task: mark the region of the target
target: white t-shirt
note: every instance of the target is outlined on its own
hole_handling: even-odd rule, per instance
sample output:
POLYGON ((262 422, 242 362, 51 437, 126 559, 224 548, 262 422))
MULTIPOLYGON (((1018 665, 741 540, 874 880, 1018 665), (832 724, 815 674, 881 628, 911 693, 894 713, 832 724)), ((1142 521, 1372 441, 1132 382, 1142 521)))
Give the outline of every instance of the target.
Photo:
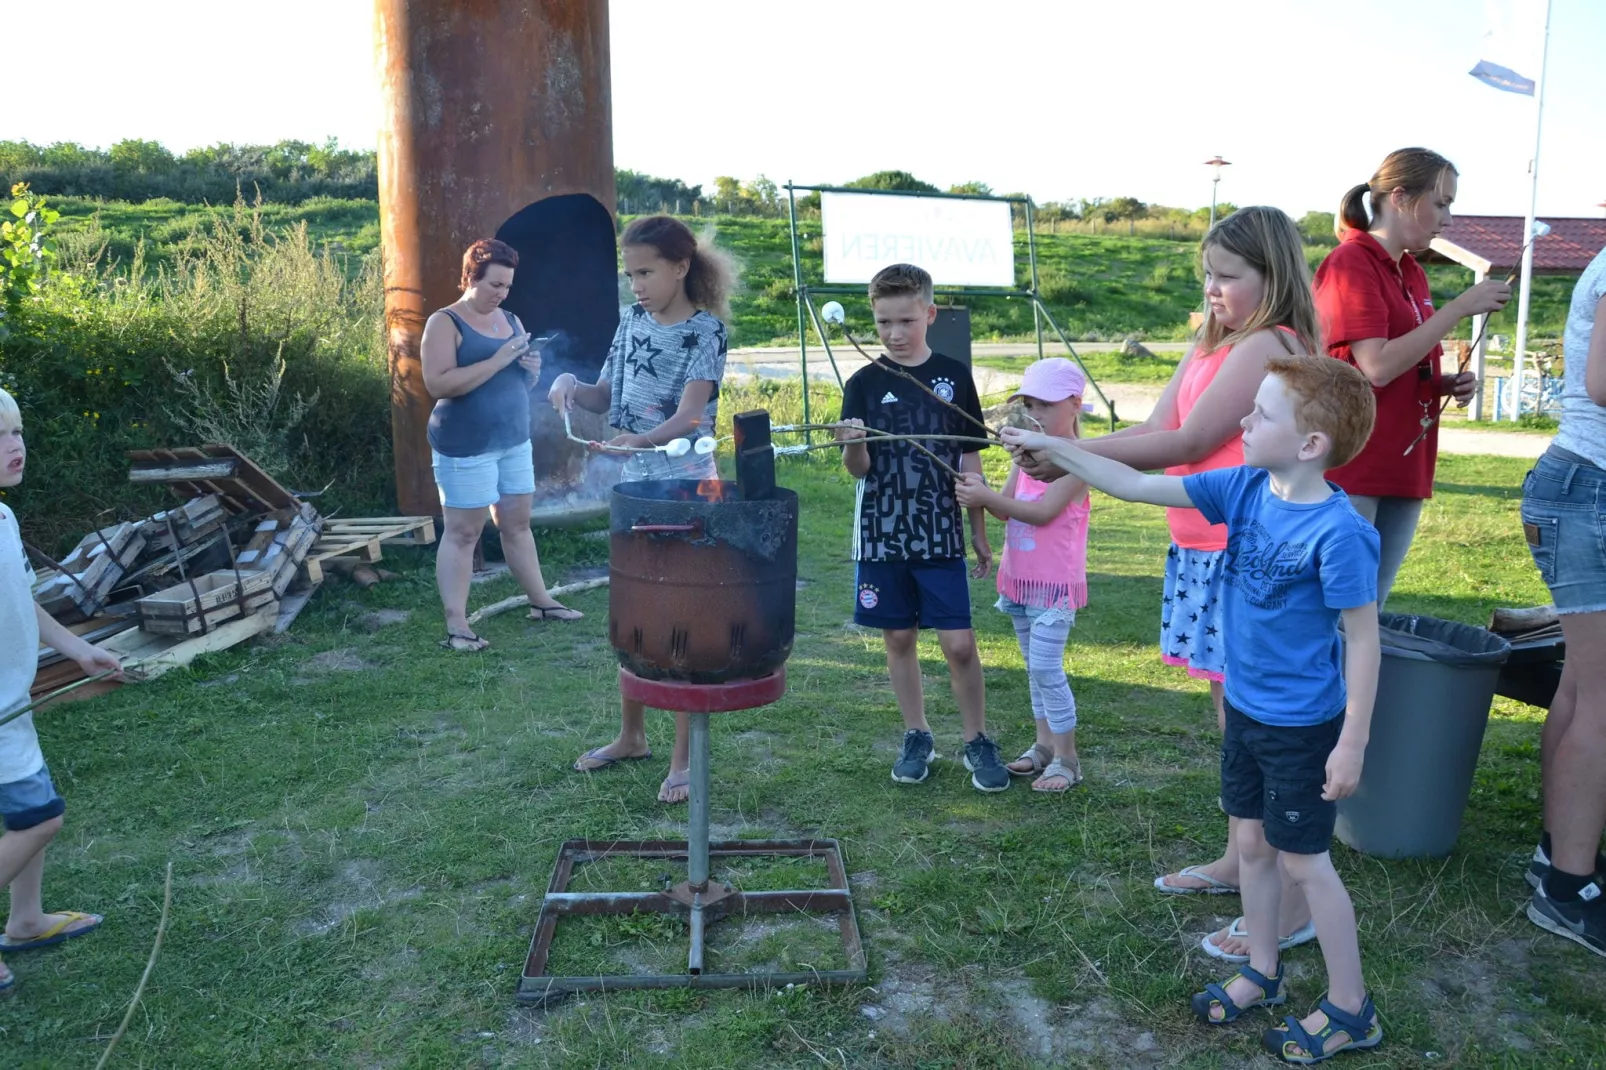
MULTIPOLYGON (((34 573, 25 553, 16 517, 7 506, 0 505, 0 636, 6 637, 0 644, 0 716, 26 705, 36 672, 39 640, 38 623, 32 592, 34 573)), ((0 726, 0 784, 20 781, 36 772, 45 764, 31 713, 0 726)))
POLYGON ((1584 271, 1574 290, 1564 334, 1564 388, 1560 426, 1553 444, 1587 459, 1597 467, 1606 468, 1606 408, 1596 404, 1589 396, 1586 387, 1586 370, 1591 336, 1596 327, 1595 309, 1606 291, 1606 249, 1602 249, 1584 271))

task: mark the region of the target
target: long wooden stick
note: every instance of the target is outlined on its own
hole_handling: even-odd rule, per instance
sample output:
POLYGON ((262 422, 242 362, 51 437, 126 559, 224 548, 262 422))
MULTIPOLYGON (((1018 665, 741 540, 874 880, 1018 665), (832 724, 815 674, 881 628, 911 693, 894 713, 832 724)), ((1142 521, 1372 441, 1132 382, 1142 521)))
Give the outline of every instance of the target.
MULTIPOLYGON (((886 436, 875 441, 885 441, 889 439, 906 441, 915 448, 926 454, 945 472, 957 481, 962 479, 962 474, 951 466, 932 450, 920 444, 916 439, 930 436, 886 436)), ((852 443, 832 442, 780 447, 773 447, 777 456, 793 455, 820 449, 839 448, 852 443)))
MULTIPOLYGON (((108 670, 98 674, 80 679, 55 690, 21 708, 0 716, 0 727, 76 689, 104 679, 114 674, 115 670, 108 670)), ((129 680, 137 680, 136 670, 125 668, 124 673, 129 680)))
POLYGON ((969 422, 978 425, 990 438, 997 439, 997 434, 983 422, 965 411, 962 407, 947 399, 943 398, 930 387, 910 372, 889 359, 888 363, 883 364, 869 354, 843 323, 842 332, 862 357, 872 364, 880 366, 911 382, 941 404, 952 410, 969 422))
MULTIPOLYGON (((520 594, 486 606, 469 615, 466 622, 471 626, 485 619, 529 604, 528 596, 520 594)), ((554 597, 580 592, 608 585, 609 581, 608 576, 559 586, 549 589, 548 594, 554 597)))
POLYGON ((112 1037, 96 1066, 95 1070, 102 1070, 127 1030, 153 969, 162 945, 168 923, 172 898, 172 862, 168 861, 166 869, 163 908, 153 945, 144 971, 119 1027, 112 1037))

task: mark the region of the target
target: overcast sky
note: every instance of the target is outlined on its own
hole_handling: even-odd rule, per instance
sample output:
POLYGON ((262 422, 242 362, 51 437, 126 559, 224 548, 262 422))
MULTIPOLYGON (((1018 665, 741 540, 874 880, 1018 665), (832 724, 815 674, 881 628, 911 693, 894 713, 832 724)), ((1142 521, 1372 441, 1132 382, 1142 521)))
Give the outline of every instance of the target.
MULTIPOLYGON (((1469 76, 1492 21, 1530 30, 1527 55, 1535 56, 1544 0, 993 0, 824 0, 786 5, 767 0, 614 0, 610 5, 616 165, 705 185, 721 174, 817 184, 839 182, 879 169, 904 169, 941 186, 974 179, 1042 201, 1121 194, 1170 205, 1208 204, 1210 171, 1200 163, 1219 153, 1232 162, 1220 182, 1223 201, 1275 204, 1293 213, 1332 209, 1346 186, 1365 180, 1389 149, 1422 143, 1451 157, 1461 171, 1459 211, 1519 215, 1526 209, 1535 102, 1489 88, 1469 76)), ((0 137, 106 146, 128 136, 158 140, 175 150, 222 141, 250 143, 335 136, 348 146, 373 147, 381 119, 373 61, 371 0, 278 0, 270 7, 203 0, 78 0, 68 29, 8 54, 15 101, 0 137)), ((1553 0, 1539 196, 1540 215, 1599 215, 1606 196, 1606 0, 1553 0)))

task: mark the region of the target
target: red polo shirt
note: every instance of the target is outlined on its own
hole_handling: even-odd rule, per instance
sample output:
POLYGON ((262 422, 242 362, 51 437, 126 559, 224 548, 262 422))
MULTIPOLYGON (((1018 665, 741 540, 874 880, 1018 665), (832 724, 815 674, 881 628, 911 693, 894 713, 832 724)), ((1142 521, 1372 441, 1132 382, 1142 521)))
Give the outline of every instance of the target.
MULTIPOLYGON (((1422 267, 1406 252, 1397 264, 1379 242, 1367 232, 1351 229, 1317 269, 1314 282, 1315 304, 1329 355, 1352 362, 1351 343, 1371 338, 1396 339, 1410 332, 1435 313, 1428 283, 1422 267)), ((1421 419, 1434 412, 1441 345, 1435 345, 1418 364, 1375 391, 1378 414, 1373 432, 1361 453, 1351 463, 1329 472, 1327 477, 1350 494, 1424 499, 1431 497, 1439 430, 1436 422, 1408 456, 1405 451, 1422 430, 1421 419)))

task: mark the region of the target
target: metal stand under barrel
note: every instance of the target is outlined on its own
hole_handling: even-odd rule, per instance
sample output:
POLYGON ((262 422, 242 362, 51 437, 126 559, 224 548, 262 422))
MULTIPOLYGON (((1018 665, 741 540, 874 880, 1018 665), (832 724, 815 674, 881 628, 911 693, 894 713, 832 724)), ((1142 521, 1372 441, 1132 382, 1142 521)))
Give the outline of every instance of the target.
POLYGON ((867 962, 839 843, 834 840, 741 840, 709 843, 710 791, 709 714, 756 708, 777 701, 785 692, 785 667, 764 678, 712 684, 646 680, 621 667, 619 678, 621 695, 650 707, 689 713, 690 758, 688 841, 612 841, 568 840, 562 845, 539 916, 516 997, 520 1002, 542 1003, 587 990, 673 988, 759 988, 809 983, 855 983, 867 980, 867 962), (641 912, 674 914, 687 920, 689 941, 686 972, 673 974, 551 976, 545 970, 558 920, 567 915, 630 914, 641 912), (704 938, 709 924, 750 913, 799 913, 837 914, 848 969, 832 970, 709 973, 704 971, 704 938), (827 888, 746 893, 710 879, 710 859, 756 856, 822 858, 830 881, 827 888), (577 865, 619 856, 638 858, 686 859, 689 879, 663 892, 571 892, 566 889, 577 865))

